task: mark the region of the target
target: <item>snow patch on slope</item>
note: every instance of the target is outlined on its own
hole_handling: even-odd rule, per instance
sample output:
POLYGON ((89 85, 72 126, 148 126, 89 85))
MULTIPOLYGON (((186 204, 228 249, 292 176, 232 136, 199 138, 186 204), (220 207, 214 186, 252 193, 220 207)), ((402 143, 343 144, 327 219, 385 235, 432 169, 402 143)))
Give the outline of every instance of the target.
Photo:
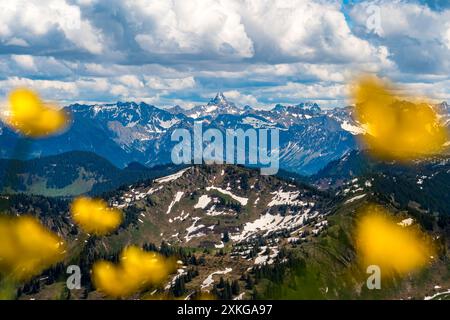
POLYGON ((365 134, 366 132, 366 130, 360 127, 352 125, 347 121, 343 121, 345 122, 341 123, 341 128, 346 131, 351 133, 352 135, 365 134))
POLYGON ((155 178, 155 182, 160 183, 164 183, 169 182, 175 180, 179 178, 190 168, 186 168, 186 169, 181 170, 176 173, 175 173, 171 175, 156 179, 155 178))
POLYGON ((192 220, 194 221, 192 225, 186 229, 187 233, 185 237, 185 242, 189 242, 192 238, 200 237, 204 235, 203 233, 197 233, 195 232, 205 227, 203 224, 197 225, 196 226, 197 222, 201 219, 198 217, 193 217, 192 220))
POLYGON ((174 204, 180 201, 184 193, 185 192, 178 191, 176 194, 174 199, 170 204, 166 213, 168 214, 170 213, 172 208, 174 204))
POLYGON ((232 271, 232 268, 227 268, 224 270, 220 271, 216 271, 212 273, 205 279, 201 285, 201 289, 205 289, 212 285, 214 283, 213 276, 216 275, 223 275, 228 273, 232 271))
POLYGON ((345 201, 345 204, 347 204, 363 198, 367 195, 365 194, 361 194, 363 195, 358 195, 351 198, 345 201))
POLYGON ((244 206, 247 205, 248 201, 248 198, 240 197, 235 195, 229 191, 217 187, 211 186, 213 187, 207 187, 206 190, 208 191, 212 190, 216 190, 223 194, 230 196, 232 198, 237 201, 242 205, 244 206))
POLYGON ((198 199, 198 203, 194 206, 194 208, 198 208, 205 209, 207 205, 211 202, 212 199, 207 195, 203 195, 198 199))
POLYGON ((296 199, 299 197, 300 193, 299 191, 291 192, 293 191, 283 192, 283 190, 278 190, 280 191, 273 192, 270 194, 274 195, 271 202, 268 205, 268 207, 284 205, 300 206, 304 206, 308 204, 307 203, 296 199))
POLYGON ((413 224, 414 220, 412 218, 408 218, 401 221, 402 222, 397 223, 399 226, 404 227, 411 226, 413 224))
POLYGON ((287 215, 283 216, 279 214, 275 215, 272 215, 268 213, 262 215, 257 219, 255 221, 246 223, 241 233, 233 234, 230 237, 233 241, 238 242, 243 241, 251 237, 260 232, 264 232, 263 236, 267 236, 271 232, 286 229, 292 229, 303 225, 307 218, 312 218, 316 215, 309 216, 310 209, 306 209, 302 214, 291 215, 287 215))

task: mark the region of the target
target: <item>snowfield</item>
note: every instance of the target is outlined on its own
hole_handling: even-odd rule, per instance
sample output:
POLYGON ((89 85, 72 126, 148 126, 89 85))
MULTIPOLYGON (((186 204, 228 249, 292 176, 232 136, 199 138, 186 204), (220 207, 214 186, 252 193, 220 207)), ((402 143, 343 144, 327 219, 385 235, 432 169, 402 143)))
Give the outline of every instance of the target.
POLYGON ((202 195, 199 199, 197 204, 193 207, 196 208, 205 209, 209 203, 210 203, 212 199, 207 195, 202 195))
POLYGON ((184 193, 185 192, 178 191, 176 194, 174 199, 170 204, 166 213, 168 214, 170 213, 172 208, 174 204, 180 201, 184 193))
POLYGON ((247 124, 255 128, 275 128, 276 126, 276 124, 260 119, 255 118, 255 117, 248 116, 244 118, 243 117, 242 122, 243 124, 247 124))
POLYGON ((216 275, 221 275, 226 274, 232 271, 232 268, 226 268, 225 270, 221 271, 216 271, 212 273, 205 279, 201 285, 201 288, 202 290, 207 288, 213 284, 214 283, 213 276, 216 275))
POLYGON ((275 206, 286 205, 299 206, 303 206, 307 205, 307 203, 297 199, 300 195, 300 191, 291 191, 285 192, 282 190, 278 190, 280 191, 273 192, 270 194, 274 195, 271 202, 267 205, 270 207, 275 206))
POLYGON ((439 297, 441 296, 445 296, 450 294, 450 290, 449 290, 442 292, 434 294, 435 295, 430 296, 426 296, 424 299, 425 300, 431 300, 435 299, 440 300, 439 297))
POLYGON ((292 215, 287 215, 283 216, 279 214, 275 215, 272 215, 268 213, 262 215, 257 219, 255 221, 246 223, 241 233, 234 234, 230 235, 231 239, 236 242, 240 242, 245 240, 253 236, 259 232, 265 232, 263 236, 267 236, 271 232, 286 229, 290 230, 297 227, 302 226, 307 218, 312 218, 318 214, 309 215, 310 209, 306 209, 302 214, 292 215))
POLYGON ((198 237, 204 236, 205 234, 201 232, 199 233, 197 233, 195 232, 205 227, 205 225, 201 224, 200 225, 196 225, 197 223, 200 219, 200 217, 192 217, 193 222, 194 221, 192 225, 186 229, 187 233, 185 237, 185 241, 186 243, 190 241, 192 239, 198 237))
POLYGON ((224 215, 228 214, 224 211, 216 211, 216 207, 214 204, 206 213, 206 215, 211 216, 215 216, 224 215))
POLYGON ((186 274, 186 272, 185 270, 180 268, 181 269, 177 269, 177 273, 172 279, 165 287, 165 291, 166 290, 170 289, 171 286, 175 284, 176 280, 185 274, 186 274))
POLYGON ((406 219, 405 219, 398 223, 398 225, 402 227, 406 227, 412 225, 414 221, 412 218, 408 218, 406 219))
POLYGON ((146 192, 140 192, 134 189, 134 188, 125 193, 120 197, 121 203, 118 201, 113 202, 111 206, 121 209, 128 207, 132 202, 137 201, 143 199, 147 197, 147 195, 153 194, 154 192, 158 191, 163 187, 161 186, 157 188, 151 188, 146 192))
POLYGON ((279 252, 278 247, 271 247, 269 248, 265 246, 261 247, 257 257, 255 259, 254 263, 255 265, 266 264, 273 264, 275 260, 274 260, 278 255, 279 252), (264 253, 266 253, 267 248, 272 252, 268 255, 264 253))
POLYGON ((179 216, 169 219, 169 223, 173 223, 175 221, 179 220, 181 222, 187 219, 187 216, 188 218, 190 214, 188 213, 185 214, 184 209, 179 216))
POLYGON ((163 129, 168 129, 177 124, 181 121, 177 119, 172 119, 168 121, 159 120, 159 123, 160 127, 165 128, 163 129))
POLYGON ((243 299, 245 292, 243 292, 241 293, 232 300, 243 300, 243 299))
POLYGON ((213 187, 207 187, 206 190, 208 191, 212 190, 216 190, 223 194, 230 196, 232 198, 240 203, 241 205, 246 206, 248 202, 248 198, 240 197, 235 195, 229 191, 217 187, 211 186, 213 187))
POLYGON ((148 195, 150 195, 157 191, 161 190, 163 187, 164 186, 160 186, 156 188, 151 188, 145 193, 148 195))
POLYGON ((154 180, 155 182, 160 183, 164 183, 172 181, 177 179, 181 177, 186 171, 190 169, 191 168, 187 168, 182 170, 174 174, 160 178, 154 180))
POLYGON ((347 121, 345 121, 341 124, 341 128, 346 131, 352 134, 353 135, 357 135, 361 134, 362 135, 366 133, 366 131, 365 129, 351 124, 347 121))
POLYGON ((367 195, 365 194, 361 194, 363 195, 358 195, 351 198, 345 201, 345 204, 347 204, 363 198, 367 195))
POLYGON ((220 249, 220 248, 224 248, 224 244, 222 240, 220 243, 221 244, 215 244, 215 248, 220 249))

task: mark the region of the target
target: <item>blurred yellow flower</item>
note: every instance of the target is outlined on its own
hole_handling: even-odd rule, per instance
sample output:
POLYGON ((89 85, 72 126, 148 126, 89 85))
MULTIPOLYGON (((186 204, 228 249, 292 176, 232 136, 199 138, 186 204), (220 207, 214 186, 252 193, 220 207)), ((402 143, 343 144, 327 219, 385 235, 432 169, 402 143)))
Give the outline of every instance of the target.
POLYGON ((354 87, 353 98, 356 108, 356 120, 363 124, 368 134, 363 136, 364 141, 375 155, 384 158, 407 160, 440 152, 448 138, 448 134, 444 126, 439 123, 438 115, 428 103, 420 102, 411 102, 412 98, 398 98, 393 88, 388 84, 375 77, 366 76, 361 78, 354 87))
POLYGON ((85 197, 79 197, 72 202, 71 209, 72 219, 87 233, 92 233, 96 235, 105 235, 110 233, 117 229, 122 221, 123 217, 122 212, 117 209, 109 208, 106 202, 100 199, 93 199, 85 197))
POLYGON ((93 282, 96 288, 111 297, 126 297, 150 286, 159 285, 168 275, 174 271, 175 265, 174 261, 168 259, 157 253, 153 252, 146 252, 135 246, 129 246, 123 250, 120 259, 120 263, 116 265, 110 262, 104 261, 96 262, 93 267, 92 272, 93 282))
POLYGON ((9 277, 16 281, 24 281, 40 273, 45 269, 62 260, 65 254, 65 245, 61 238, 48 230, 35 218, 29 216, 15 217, 0 216, 0 271, 4 276, 9 277))
POLYGON ((57 110, 56 107, 44 103, 36 93, 28 89, 16 89, 9 95, 9 109, 5 120, 10 126, 24 135, 34 137, 36 138, 48 136, 62 131, 68 125, 68 117, 66 113, 61 110, 57 110))
POLYGON ((380 267, 382 275, 387 276, 395 274, 405 274, 416 270, 426 265, 430 258, 433 254, 433 250, 430 239, 422 232, 414 227, 404 228, 397 224, 386 209, 373 205, 364 208, 357 224, 356 235, 356 249, 364 268, 373 265, 380 267))

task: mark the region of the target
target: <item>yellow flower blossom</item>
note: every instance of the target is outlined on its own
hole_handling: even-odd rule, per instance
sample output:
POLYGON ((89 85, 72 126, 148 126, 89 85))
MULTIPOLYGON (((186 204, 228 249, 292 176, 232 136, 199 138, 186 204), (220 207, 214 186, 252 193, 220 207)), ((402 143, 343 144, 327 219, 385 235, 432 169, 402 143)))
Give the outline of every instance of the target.
POLYGON ((123 217, 122 212, 117 209, 109 208, 106 202, 100 199, 93 199, 85 197, 79 197, 72 202, 71 209, 72 219, 87 233, 92 233, 96 235, 105 235, 110 233, 117 229, 122 221, 123 217))
POLYGON ((6 116, 6 123, 14 129, 24 135, 36 138, 49 136, 57 133, 65 129, 69 121, 68 116, 64 111, 58 109, 54 106, 44 103, 36 93, 28 89, 15 89, 9 96, 9 109, 6 116))
POLYGON ((356 108, 356 119, 366 128, 367 133, 363 138, 365 143, 376 156, 384 158, 403 160, 409 160, 432 154, 439 153, 448 139, 448 134, 444 126, 439 123, 438 115, 429 103, 414 101, 418 99, 403 97, 398 97, 393 87, 377 78, 368 76, 360 79, 354 87, 353 98, 356 108))
POLYGON ((42 225, 37 219, 30 216, 14 217, 0 216, 0 271, 4 276, 9 277, 16 281, 24 281, 40 273, 45 269, 62 260, 65 254, 65 245, 61 238, 51 232, 42 225))
POLYGON ((397 224, 386 209, 373 205, 364 208, 357 224, 356 235, 356 249, 361 262, 364 268, 373 265, 380 267, 382 275, 387 276, 395 274, 404 274, 412 272, 425 266, 430 260, 430 258, 433 254, 433 249, 429 238, 422 232, 416 228, 412 227, 405 228, 397 224))
POLYGON ((126 297, 141 290, 153 285, 159 285, 174 269, 176 263, 154 252, 146 252, 135 246, 129 246, 123 250, 120 258, 120 262, 118 265, 105 261, 96 262, 93 267, 92 276, 95 287, 102 292, 112 297, 126 297))

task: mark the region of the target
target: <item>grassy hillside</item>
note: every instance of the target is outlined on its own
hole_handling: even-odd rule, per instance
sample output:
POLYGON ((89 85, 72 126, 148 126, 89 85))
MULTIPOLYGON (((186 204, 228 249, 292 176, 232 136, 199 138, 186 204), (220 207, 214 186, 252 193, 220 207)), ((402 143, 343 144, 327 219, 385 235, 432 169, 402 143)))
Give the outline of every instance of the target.
POLYGON ((179 168, 172 166, 161 166, 150 168, 134 163, 123 169, 119 169, 103 158, 93 153, 76 151, 24 161, 11 159, 0 159, 0 189, 4 194, 23 193, 55 197, 74 196, 82 194, 98 194, 115 189, 126 184, 131 184, 141 180, 150 179, 170 173, 179 168))
MULTIPOLYGON (((23 195, 3 196, 0 200, 0 209, 11 214, 31 213, 39 217, 48 227, 62 235, 69 244, 69 253, 62 265, 53 267, 21 288, 18 297, 23 299, 56 297, 64 299, 101 299, 106 298, 92 286, 89 275, 83 277, 82 290, 68 293, 62 284, 67 276, 64 267, 70 264, 80 265, 84 275, 88 275, 92 264, 99 259, 115 261, 123 248, 131 244, 171 256, 180 261, 183 274, 178 277, 173 273, 159 286, 137 293, 132 298, 154 298, 153 294, 170 298, 196 298, 202 290, 222 299, 238 298, 309 299, 420 299, 442 292, 450 286, 450 263, 448 251, 449 227, 442 223, 441 216, 402 206, 391 194, 391 189, 375 177, 361 177, 346 182, 332 192, 322 192, 310 186, 271 176, 261 176, 258 171, 236 166, 195 166, 160 179, 143 181, 102 195, 111 206, 121 209, 125 218, 120 228, 109 236, 97 237, 88 235, 74 225, 68 212, 69 200, 23 195), (368 290, 366 286, 367 273, 360 266, 355 250, 354 226, 358 219, 357 210, 368 203, 376 203, 392 212, 396 221, 412 218, 414 228, 420 228, 434 238, 438 249, 433 261, 419 272, 402 277, 396 277, 382 284, 382 290, 368 290)), ((414 189, 404 196, 415 198, 414 189)), ((444 293, 436 297, 446 298, 444 293)))

